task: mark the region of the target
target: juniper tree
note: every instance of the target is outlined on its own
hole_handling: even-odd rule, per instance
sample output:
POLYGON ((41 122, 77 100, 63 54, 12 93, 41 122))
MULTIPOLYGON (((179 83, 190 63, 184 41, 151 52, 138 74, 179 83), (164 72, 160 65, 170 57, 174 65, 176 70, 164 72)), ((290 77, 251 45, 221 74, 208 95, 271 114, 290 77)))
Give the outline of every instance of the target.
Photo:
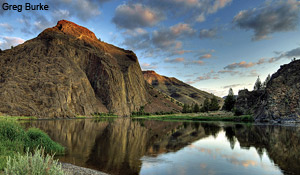
POLYGON ((234 95, 232 88, 230 88, 227 96, 224 102, 223 109, 224 110, 228 111, 232 111, 232 110, 234 107, 236 101, 234 95))
POLYGON ((261 79, 260 81, 259 75, 256 81, 254 86, 254 90, 261 90, 262 86, 261 79))
POLYGON ((211 111, 215 111, 219 110, 220 107, 217 99, 216 96, 213 96, 212 100, 211 98, 210 106, 209 110, 211 111))

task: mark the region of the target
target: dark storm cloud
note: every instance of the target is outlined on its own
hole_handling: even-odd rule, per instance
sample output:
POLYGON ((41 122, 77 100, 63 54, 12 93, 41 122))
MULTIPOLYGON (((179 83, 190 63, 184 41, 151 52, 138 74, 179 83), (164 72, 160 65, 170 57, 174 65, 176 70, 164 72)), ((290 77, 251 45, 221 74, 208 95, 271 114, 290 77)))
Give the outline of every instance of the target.
POLYGON ((241 11, 234 17, 234 21, 235 25, 241 28, 241 29, 252 30, 254 31, 254 35, 253 40, 259 40, 268 38, 269 35, 276 32, 281 32, 295 30, 299 21, 299 10, 300 2, 295 0, 283 0, 279 1, 276 1, 268 3, 264 7, 260 8, 256 8, 249 10, 245 10, 241 11))

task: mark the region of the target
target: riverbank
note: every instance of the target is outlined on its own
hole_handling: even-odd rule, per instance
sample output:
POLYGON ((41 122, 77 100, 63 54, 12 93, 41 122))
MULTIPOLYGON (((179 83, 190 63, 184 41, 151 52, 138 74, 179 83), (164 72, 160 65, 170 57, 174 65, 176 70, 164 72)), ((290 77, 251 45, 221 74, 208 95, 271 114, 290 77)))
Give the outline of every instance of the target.
POLYGON ((138 119, 142 119, 161 120, 171 121, 178 120, 197 121, 224 121, 243 122, 254 122, 253 116, 249 115, 234 116, 233 113, 229 112, 217 111, 218 112, 200 113, 191 113, 179 114, 165 115, 161 115, 137 116, 132 116, 131 118, 138 119))
POLYGON ((98 171, 87 168, 81 167, 68 163, 61 163, 63 171, 67 174, 65 175, 108 175, 108 174, 98 171))

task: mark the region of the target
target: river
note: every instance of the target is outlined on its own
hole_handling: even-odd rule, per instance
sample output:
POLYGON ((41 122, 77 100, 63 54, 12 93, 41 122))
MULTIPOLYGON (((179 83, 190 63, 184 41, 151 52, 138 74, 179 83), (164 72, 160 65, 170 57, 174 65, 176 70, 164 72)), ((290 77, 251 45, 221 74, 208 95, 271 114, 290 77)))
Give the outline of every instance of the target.
POLYGON ((67 148, 66 155, 57 157, 60 161, 74 164, 80 166, 102 171, 110 174, 114 174, 169 175, 190 175, 199 174, 207 175, 258 174, 262 175, 293 174, 298 174, 300 170, 300 127, 296 125, 289 126, 277 125, 250 124, 219 122, 176 122, 145 120, 134 120, 127 118, 121 118, 115 119, 109 118, 107 119, 75 119, 53 120, 36 120, 24 123, 25 127, 37 127, 44 131, 54 140, 67 148))

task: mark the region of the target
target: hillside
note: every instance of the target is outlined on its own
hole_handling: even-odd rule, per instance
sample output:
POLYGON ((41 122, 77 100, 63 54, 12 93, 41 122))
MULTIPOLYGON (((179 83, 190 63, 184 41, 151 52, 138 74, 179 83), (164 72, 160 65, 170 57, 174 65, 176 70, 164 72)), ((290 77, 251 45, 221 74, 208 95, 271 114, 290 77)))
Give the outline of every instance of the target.
MULTIPOLYGON (((181 81, 177 79, 176 78, 163 76, 158 74, 154 71, 143 71, 143 74, 146 81, 147 82, 155 88, 160 91, 182 103, 190 104, 197 103, 201 105, 204 101, 207 98, 211 99, 214 95, 210 93, 203 91, 200 90, 181 81)), ((222 104, 224 99, 217 97, 219 101, 220 104, 222 104)))
POLYGON ((159 95, 159 100, 151 95, 153 90, 146 84, 136 55, 131 51, 122 49, 98 40, 94 33, 89 30, 70 21, 63 20, 58 22, 56 26, 45 30, 35 38, 28 41, 18 46, 0 53, 0 112, 10 115, 33 116, 37 116, 42 118, 61 117, 73 117, 77 115, 90 115, 94 113, 112 112, 121 116, 129 115, 134 111, 138 111, 141 106, 145 106, 155 112, 156 109, 151 106, 161 106, 157 111, 178 111, 182 108, 159 95))

